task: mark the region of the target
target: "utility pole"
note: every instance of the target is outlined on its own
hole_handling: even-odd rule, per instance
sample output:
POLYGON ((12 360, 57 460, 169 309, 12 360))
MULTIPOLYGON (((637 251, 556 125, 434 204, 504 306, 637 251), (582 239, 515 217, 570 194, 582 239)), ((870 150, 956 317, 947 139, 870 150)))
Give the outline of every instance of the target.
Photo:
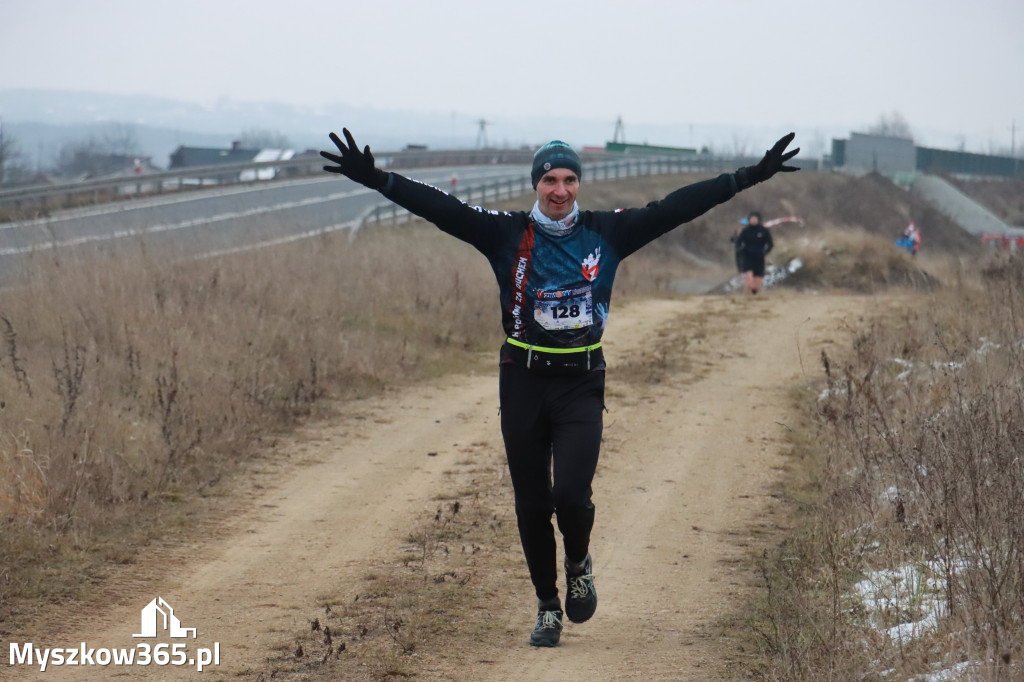
POLYGON ((1011 156, 1013 159, 1013 175, 1015 179, 1018 175, 1018 167, 1019 163, 1015 145, 1015 119, 1013 119, 1011 126, 1011 156))
POLYGON ((3 134, 3 120, 1 115, 0 118, 0 185, 4 184, 5 172, 4 174, 6 157, 3 134))
POLYGON ((487 148, 488 142, 486 132, 486 127, 490 122, 482 118, 478 122, 478 133, 476 143, 477 149, 482 149, 487 148))
POLYGON ((625 143, 624 124, 621 115, 620 115, 617 120, 614 131, 613 138, 613 142, 618 143, 625 143))

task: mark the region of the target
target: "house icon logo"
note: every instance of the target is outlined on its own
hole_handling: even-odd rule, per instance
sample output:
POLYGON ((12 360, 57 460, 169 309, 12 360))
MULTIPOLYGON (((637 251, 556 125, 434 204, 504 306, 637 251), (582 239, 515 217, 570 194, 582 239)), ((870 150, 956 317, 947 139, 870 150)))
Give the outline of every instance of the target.
POLYGON ((162 621, 162 629, 168 633, 171 638, 185 638, 191 632, 192 638, 196 638, 196 628, 183 628, 179 620, 174 614, 173 608, 161 597, 157 597, 141 610, 141 633, 132 635, 135 637, 156 637, 162 621))

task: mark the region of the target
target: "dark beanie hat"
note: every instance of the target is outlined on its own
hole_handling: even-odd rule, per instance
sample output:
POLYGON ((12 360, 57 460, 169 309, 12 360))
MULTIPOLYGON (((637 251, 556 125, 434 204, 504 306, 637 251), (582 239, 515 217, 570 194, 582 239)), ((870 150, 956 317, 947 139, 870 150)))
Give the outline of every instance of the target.
POLYGON ((532 184, 535 190, 544 174, 554 168, 564 168, 573 171, 580 180, 582 180, 582 166, 578 155, 569 145, 559 140, 554 140, 543 146, 535 153, 531 173, 532 184))

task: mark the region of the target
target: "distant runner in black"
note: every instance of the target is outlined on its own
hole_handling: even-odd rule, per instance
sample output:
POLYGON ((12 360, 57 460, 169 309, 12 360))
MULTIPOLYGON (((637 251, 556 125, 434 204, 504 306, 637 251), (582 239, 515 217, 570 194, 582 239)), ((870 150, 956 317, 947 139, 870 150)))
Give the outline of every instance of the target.
POLYGON ((755 211, 751 211, 746 218, 740 221, 740 226, 736 228, 733 234, 730 238, 730 242, 734 244, 735 258, 738 274, 743 274, 747 271, 744 258, 744 252, 740 242, 739 237, 746 225, 750 224, 750 221, 755 219, 759 224, 761 221, 761 216, 759 212, 755 211))
POLYGON ((765 272, 765 257, 772 249, 774 245, 770 230, 761 223, 760 214, 753 211, 748 217, 748 224, 740 233, 737 239, 736 246, 737 254, 742 253, 743 266, 745 271, 745 286, 748 294, 756 295, 761 289, 765 272))
POLYGON ((488 260, 496 278, 506 340, 499 351, 499 393, 501 424, 522 545, 538 601, 537 619, 529 640, 533 646, 557 646, 561 637, 563 615, 576 624, 590 619, 598 606, 589 544, 595 516, 591 486, 597 465, 603 426, 605 368, 601 340, 608 318, 614 276, 621 260, 657 237, 732 198, 738 192, 781 172, 799 170, 784 164, 800 150, 785 151, 795 134, 782 137, 758 164, 678 189, 645 207, 607 211, 582 211, 576 200, 583 172, 579 157, 568 144, 555 140, 538 149, 530 172, 537 199, 531 211, 505 212, 470 206, 439 189, 377 168, 368 146, 361 151, 347 128, 344 142, 333 133, 329 134, 339 153, 320 152, 330 163, 323 170, 340 174, 382 193, 385 197, 478 249, 488 260), (553 514, 563 539, 567 592, 563 612, 559 594, 553 514))

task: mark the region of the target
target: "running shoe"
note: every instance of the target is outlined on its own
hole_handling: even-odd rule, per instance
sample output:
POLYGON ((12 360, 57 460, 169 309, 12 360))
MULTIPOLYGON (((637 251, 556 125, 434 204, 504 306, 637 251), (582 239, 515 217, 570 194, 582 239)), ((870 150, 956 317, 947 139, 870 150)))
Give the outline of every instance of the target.
POLYGON ((537 622, 530 636, 530 645, 538 647, 553 647, 558 646, 562 629, 562 623, 563 611, 559 609, 557 610, 548 610, 542 609, 538 611, 537 622))
POLYGON ((583 623, 590 619, 595 613, 597 606, 597 598, 592 571, 592 559, 589 552, 580 569, 573 570, 566 558, 565 566, 567 585, 567 595, 565 601, 565 615, 574 623, 583 623))

